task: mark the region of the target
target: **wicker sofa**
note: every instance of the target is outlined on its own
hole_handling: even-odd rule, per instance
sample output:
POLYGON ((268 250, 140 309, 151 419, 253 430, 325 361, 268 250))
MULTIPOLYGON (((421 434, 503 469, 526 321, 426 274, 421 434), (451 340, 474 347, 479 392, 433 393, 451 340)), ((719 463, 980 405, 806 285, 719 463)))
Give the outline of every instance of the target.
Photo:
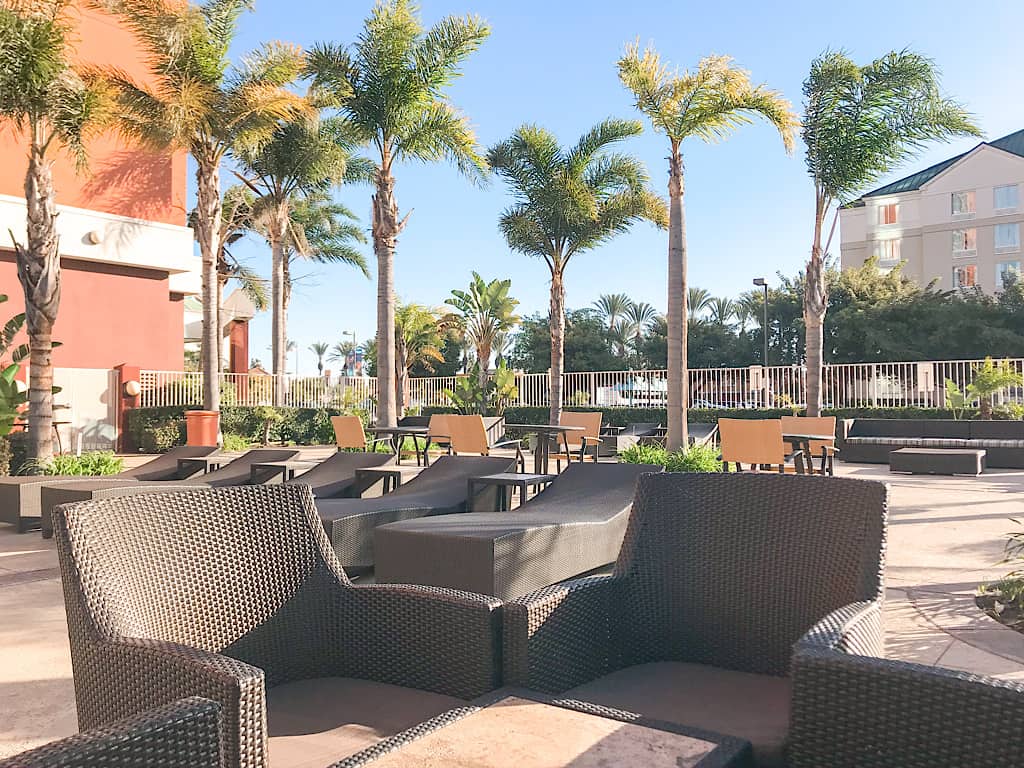
POLYGON ((111 724, 56 741, 0 761, 0 768, 220 768, 219 705, 209 699, 191 697, 163 705, 111 724))
POLYGON ((278 485, 242 486, 186 493, 121 497, 58 507, 54 512, 55 533, 64 586, 79 724, 82 729, 95 728, 182 697, 196 695, 216 700, 222 707, 225 768, 278 768, 314 764, 327 765, 496 688, 500 681, 499 600, 447 590, 405 586, 353 586, 338 565, 318 517, 309 486, 278 485))
POLYGON ((985 450, 987 467, 1024 468, 1024 421, 1014 421, 899 419, 845 419, 840 423, 837 447, 841 461, 859 463, 888 463, 890 452, 903 448, 964 448, 985 450))
POLYGON ((960 768, 989 766, 1024 767, 1024 684, 933 667, 878 658, 880 608, 872 602, 834 616, 834 620, 817 628, 797 645, 792 664, 793 702, 788 760, 792 768, 960 768))
MULTIPOLYGON (((803 636, 843 624, 846 616, 881 598, 888 487, 876 482, 818 476, 662 474, 647 474, 640 479, 627 534, 612 576, 565 582, 507 602, 504 608, 504 663, 506 683, 750 740, 758 766, 784 766, 792 685, 789 675, 793 644, 803 636)), ((858 636, 863 647, 876 652, 882 643, 878 624, 865 624, 858 636)))

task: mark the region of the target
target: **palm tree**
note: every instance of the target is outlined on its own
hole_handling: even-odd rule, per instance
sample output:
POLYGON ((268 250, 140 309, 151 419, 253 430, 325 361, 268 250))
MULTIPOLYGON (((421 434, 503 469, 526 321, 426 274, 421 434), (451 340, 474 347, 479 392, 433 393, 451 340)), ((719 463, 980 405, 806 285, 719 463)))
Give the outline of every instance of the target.
POLYGON ((736 306, 732 300, 726 297, 716 297, 711 300, 709 311, 711 322, 723 326, 727 326, 736 314, 736 306))
POLYGON ((482 392, 486 387, 491 355, 500 342, 504 343, 505 335, 519 323, 519 317, 514 314, 519 301, 509 296, 511 281, 494 279, 486 283, 477 272, 473 271, 469 291, 453 290, 452 297, 444 302, 457 310, 456 324, 468 343, 472 344, 479 367, 479 384, 482 392))
POLYGON ((287 87, 301 72, 304 57, 297 47, 272 42, 243 58, 240 66, 232 67, 228 55, 241 13, 251 8, 252 0, 207 0, 197 5, 176 0, 92 0, 119 17, 136 36, 151 71, 152 84, 140 84, 122 71, 113 78, 122 134, 154 148, 181 147, 189 151, 196 164, 197 197, 196 234, 202 258, 203 333, 202 338, 203 399, 206 410, 219 410, 220 400, 217 373, 221 338, 216 301, 221 220, 220 166, 228 152, 251 153, 271 140, 280 122, 311 114, 311 104, 287 87))
POLYGON ((706 310, 710 307, 712 299, 710 292, 705 289, 693 286, 687 288, 687 310, 689 319, 697 318, 706 310))
POLYGON ((29 408, 29 453, 37 466, 49 461, 53 454, 52 435, 53 402, 52 331, 59 310, 61 282, 52 159, 57 150, 63 147, 83 170, 86 165, 86 143, 92 132, 102 127, 106 118, 103 78, 83 76, 70 61, 69 30, 66 21, 70 0, 26 0, 6 3, 0 8, 0 118, 28 140, 28 159, 24 185, 27 214, 25 243, 13 241, 18 277, 23 290, 30 357, 29 408))
POLYGON ((744 335, 750 322, 756 318, 754 311, 741 297, 733 303, 733 314, 738 324, 738 330, 740 335, 744 335))
POLYGON ((948 140, 956 136, 980 134, 969 115, 960 105, 941 96, 937 71, 930 60, 912 51, 892 52, 861 68, 840 51, 826 51, 812 62, 810 74, 802 86, 805 102, 802 135, 806 148, 806 165, 815 187, 815 218, 810 259, 805 270, 804 313, 806 332, 807 412, 810 417, 820 414, 823 362, 823 330, 828 298, 824 263, 835 228, 836 218, 823 247, 824 223, 834 204, 846 202, 933 140, 948 140))
MULTIPOLYGON (((286 366, 284 344, 287 337, 286 277, 288 248, 301 252, 306 243, 303 233, 295 231, 297 225, 292 216, 292 208, 304 194, 325 194, 333 186, 348 181, 366 180, 370 174, 365 163, 351 163, 350 152, 356 142, 346 123, 336 118, 319 120, 304 118, 280 125, 269 142, 254 149, 237 152, 242 171, 236 174, 254 194, 253 215, 257 228, 263 233, 271 249, 272 337, 273 374, 283 373, 286 366)), ((284 379, 279 377, 277 384, 278 401, 284 393, 284 379)))
POLYGON ((648 174, 642 163, 628 155, 610 151, 614 145, 643 131, 638 121, 610 119, 595 126, 571 148, 563 149, 549 131, 532 125, 521 126, 512 137, 489 150, 488 159, 493 169, 509 184, 515 201, 500 217, 500 227, 511 249, 544 260, 551 274, 549 319, 551 336, 550 423, 557 424, 561 413, 565 323, 565 270, 574 254, 592 249, 629 230, 636 221, 648 220, 662 226, 666 223, 665 203, 650 190, 648 174))
POLYGON ((626 317, 629 324, 630 334, 634 351, 638 350, 643 338, 644 333, 650 324, 659 314, 653 306, 646 302, 637 302, 631 304, 626 313, 626 317))
POLYGON ((347 363, 348 356, 355 351, 356 343, 349 341, 341 341, 336 343, 330 348, 330 352, 327 359, 332 362, 338 362, 347 363))
POLYGON ((313 77, 313 92, 325 103, 333 104, 354 127, 359 139, 370 143, 378 153, 374 174, 376 191, 372 198, 372 237, 378 266, 377 369, 379 380, 378 423, 393 427, 397 419, 394 376, 396 371, 394 261, 397 239, 407 223, 409 214, 400 219, 395 193, 394 163, 406 160, 426 162, 448 161, 469 178, 482 179, 487 167, 478 152, 475 136, 466 118, 447 99, 444 92, 458 74, 462 64, 489 35, 489 27, 476 17, 446 17, 426 32, 410 0, 381 0, 375 7, 352 51, 331 43, 317 44, 309 54, 308 73, 313 77))
MULTIPOLYGON (((400 305, 396 310, 396 356, 395 381, 396 387, 395 396, 400 411, 404 408, 406 388, 410 369, 419 363, 432 372, 434 362, 444 362, 444 357, 440 350, 443 343, 441 326, 438 315, 432 310, 422 305, 412 303, 400 305)), ((381 373, 378 361, 378 399, 383 395, 381 373)))
POLYGON ((682 142, 692 136, 711 143, 722 139, 738 126, 751 122, 754 115, 760 115, 777 127, 789 152, 793 144, 793 132, 797 122, 789 103, 777 92, 751 83, 749 73, 732 65, 730 57, 712 56, 702 59, 694 72, 676 72, 663 65, 659 55, 650 47, 641 54, 638 45, 631 45, 618 63, 621 82, 634 94, 636 107, 650 119, 656 131, 664 132, 670 143, 669 172, 670 210, 668 276, 668 423, 667 446, 672 451, 688 444, 687 416, 689 377, 687 358, 687 256, 683 197, 684 189, 682 142))
POLYGON ((632 340, 632 327, 628 320, 624 319, 620 319, 616 323, 608 332, 609 340, 611 341, 613 350, 621 357, 626 357, 627 349, 632 340))
POLYGON ((317 359, 317 366, 319 374, 322 378, 324 369, 324 359, 329 350, 329 345, 325 342, 316 342, 311 344, 308 349, 313 352, 317 359))
POLYGON ((620 293, 618 294, 601 294, 594 305, 601 313, 608 324, 608 330, 612 331, 615 327, 619 319, 624 317, 632 304, 632 300, 625 294, 620 293))

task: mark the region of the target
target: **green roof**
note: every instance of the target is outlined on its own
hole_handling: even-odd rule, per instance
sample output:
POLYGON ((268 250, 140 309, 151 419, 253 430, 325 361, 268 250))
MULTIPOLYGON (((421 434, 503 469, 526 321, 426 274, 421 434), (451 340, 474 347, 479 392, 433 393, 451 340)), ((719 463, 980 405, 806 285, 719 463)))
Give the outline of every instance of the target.
POLYGON ((919 189, 968 154, 981 146, 990 146, 1019 156, 1024 157, 1024 129, 1018 131, 990 142, 982 142, 971 150, 936 164, 923 170, 874 190, 863 195, 864 198, 902 193, 919 189))

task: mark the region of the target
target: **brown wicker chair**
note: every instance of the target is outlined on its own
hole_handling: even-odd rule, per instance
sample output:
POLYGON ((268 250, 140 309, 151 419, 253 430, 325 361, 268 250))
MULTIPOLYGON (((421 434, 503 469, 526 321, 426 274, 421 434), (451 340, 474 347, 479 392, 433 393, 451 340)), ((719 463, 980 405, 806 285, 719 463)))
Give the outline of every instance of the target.
POLYGON ((792 663, 793 696, 789 756, 790 768, 965 768, 969 766, 1024 766, 1024 683, 879 658, 880 605, 872 602, 848 607, 821 623, 798 644, 792 663))
POLYGON ((221 758, 218 719, 220 708, 216 702, 198 697, 192 697, 170 703, 117 722, 60 740, 0 761, 0 768, 221 768, 221 758))
POLYGON ((80 728, 93 728, 190 694, 211 698, 222 705, 225 765, 229 768, 279 768, 312 762, 328 765, 387 736, 413 726, 498 686, 499 601, 449 590, 403 586, 353 586, 337 563, 319 520, 308 487, 282 485, 244 486, 187 493, 114 498, 58 507, 54 512, 56 537, 63 576, 80 728))
MULTIPOLYGON (((652 474, 641 477, 629 527, 613 575, 566 582, 511 601, 504 606, 506 682, 750 740, 760 765, 781 766, 789 713, 790 687, 789 673, 792 645, 820 621, 851 604, 880 599, 888 488, 881 483, 815 476, 704 474, 652 474)), ((881 640, 875 635, 864 643, 873 647, 881 640)))

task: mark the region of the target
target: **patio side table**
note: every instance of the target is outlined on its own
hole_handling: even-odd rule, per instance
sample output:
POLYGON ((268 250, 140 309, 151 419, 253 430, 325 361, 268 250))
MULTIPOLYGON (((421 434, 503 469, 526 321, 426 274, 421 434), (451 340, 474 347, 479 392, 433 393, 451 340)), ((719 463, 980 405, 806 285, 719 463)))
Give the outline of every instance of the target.
POLYGON ((514 489, 519 488, 520 506, 526 501, 528 488, 545 486, 557 478, 557 475, 540 473, 518 473, 508 472, 470 478, 467 482, 469 504, 472 505, 477 485, 486 486, 497 486, 498 490, 496 494, 495 511, 508 511, 511 507, 511 497, 514 489))
POLYGON ((261 462, 252 464, 250 468, 250 482, 256 482, 258 475, 267 470, 274 470, 281 475, 282 482, 294 479, 298 470, 311 468, 315 463, 308 461, 279 461, 277 462, 261 462))

